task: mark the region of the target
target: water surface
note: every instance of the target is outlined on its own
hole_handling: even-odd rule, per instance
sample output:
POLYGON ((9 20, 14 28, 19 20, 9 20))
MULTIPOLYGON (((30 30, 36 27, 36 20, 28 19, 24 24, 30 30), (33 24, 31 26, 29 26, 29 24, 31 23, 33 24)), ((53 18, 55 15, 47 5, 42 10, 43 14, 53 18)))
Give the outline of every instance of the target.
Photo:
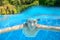
MULTIPOLYGON (((53 26, 60 26, 60 8, 54 7, 46 7, 38 6, 34 6, 32 7, 31 7, 19 14, 15 15, 11 15, 7 16, 8 15, 4 16, 2 16, 4 15, 0 16, 0 30, 2 28, 11 27, 16 25, 23 24, 25 21, 26 23, 26 20, 31 18, 35 19, 39 18, 41 20, 37 22, 40 24, 42 24, 50 26, 52 25, 53 26), (6 17, 7 17, 7 18, 6 19, 6 17)), ((60 35, 59 37, 60 33, 60 32, 54 32, 46 30, 40 30, 36 36, 34 37, 26 37, 22 32, 22 30, 16 30, 18 31, 13 31, 5 33, 0 35, 0 40, 60 40, 60 35)))

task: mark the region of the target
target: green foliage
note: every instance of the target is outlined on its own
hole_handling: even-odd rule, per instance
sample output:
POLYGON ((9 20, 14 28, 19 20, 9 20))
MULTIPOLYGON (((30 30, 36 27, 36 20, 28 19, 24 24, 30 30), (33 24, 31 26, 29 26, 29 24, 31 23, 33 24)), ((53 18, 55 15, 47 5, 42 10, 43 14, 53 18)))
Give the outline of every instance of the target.
POLYGON ((20 0, 22 4, 30 4, 34 2, 36 0, 20 0))
POLYGON ((55 0, 39 0, 39 4, 41 5, 50 6, 54 6, 55 4, 55 0))
POLYGON ((0 0, 0 14, 4 15, 7 14, 18 14, 16 13, 21 12, 29 7, 37 5, 50 6, 60 6, 60 0, 0 0), (7 7, 8 7, 8 8, 7 9, 7 7), (2 13, 2 11, 3 11, 3 12, 2 13))
POLYGON ((0 0, 0 6, 4 5, 3 4, 3 0, 0 0))
POLYGON ((4 15, 7 14, 18 14, 16 13, 21 12, 27 8, 33 5, 34 7, 34 5, 38 5, 39 4, 37 0, 1 0, 0 2, 2 2, 0 9, 1 10, 2 10, 1 12, 0 10, 0 14, 4 15), (5 12, 2 12, 3 10, 5 12), (3 4, 4 2, 4 6, 3 4), (6 10, 5 8, 6 6, 6 10), (2 8, 1 9, 1 7, 2 7, 2 8), (8 8, 7 9, 7 7, 8 7, 8 8))
POLYGON ((55 6, 60 7, 60 0, 56 0, 55 5, 55 6))

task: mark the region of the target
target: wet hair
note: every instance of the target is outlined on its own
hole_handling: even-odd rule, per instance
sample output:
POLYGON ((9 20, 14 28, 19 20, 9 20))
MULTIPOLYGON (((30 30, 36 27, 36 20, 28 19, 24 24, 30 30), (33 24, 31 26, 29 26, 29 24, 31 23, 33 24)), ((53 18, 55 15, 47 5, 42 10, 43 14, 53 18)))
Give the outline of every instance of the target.
POLYGON ((37 19, 37 21, 40 21, 40 19, 37 19))

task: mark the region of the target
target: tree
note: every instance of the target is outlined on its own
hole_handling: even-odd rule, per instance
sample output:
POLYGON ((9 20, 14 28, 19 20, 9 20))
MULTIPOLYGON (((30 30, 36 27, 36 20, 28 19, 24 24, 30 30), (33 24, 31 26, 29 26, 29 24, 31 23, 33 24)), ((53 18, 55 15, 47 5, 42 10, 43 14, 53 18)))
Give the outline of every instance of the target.
POLYGON ((39 5, 44 5, 46 3, 43 3, 47 0, 39 0, 39 5))
POLYGON ((22 4, 30 4, 34 2, 36 0, 20 0, 22 4))
POLYGON ((55 0, 39 0, 39 4, 41 5, 50 6, 54 6, 55 2, 55 0))
POLYGON ((0 0, 0 5, 1 7, 3 5, 3 1, 5 0, 0 0))
POLYGON ((55 6, 60 7, 60 0, 56 0, 55 5, 55 6))

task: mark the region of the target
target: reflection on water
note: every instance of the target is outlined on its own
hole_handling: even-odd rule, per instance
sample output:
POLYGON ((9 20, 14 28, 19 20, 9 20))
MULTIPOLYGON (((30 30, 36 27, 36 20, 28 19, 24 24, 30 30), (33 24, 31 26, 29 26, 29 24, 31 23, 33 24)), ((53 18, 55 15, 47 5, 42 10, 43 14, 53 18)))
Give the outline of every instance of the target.
MULTIPOLYGON (((45 8, 44 7, 36 7, 34 8, 34 7, 27 9, 27 11, 22 12, 22 14, 18 14, 18 15, 10 15, 4 21, 5 16, 0 16, 0 19, 2 18, 3 20, 2 21, 0 20, 0 30, 2 28, 10 27, 11 26, 11 27, 15 25, 23 24, 24 22, 26 22, 27 19, 29 18, 38 19, 39 18, 40 20, 38 21, 39 24, 44 24, 45 25, 51 26, 52 25, 52 26, 60 26, 60 18, 59 18, 60 14, 59 13, 60 13, 59 9, 58 8, 47 8, 47 7, 45 8), (41 14, 47 14, 47 15, 41 15, 41 14), (55 15, 53 15, 54 13, 55 15), (56 10, 55 10, 56 9, 56 10), (38 11, 39 10, 39 11, 38 11), (56 12, 57 12, 57 13, 56 12), (48 14, 49 13, 49 14, 48 14), (56 14, 55 13, 56 13, 56 14), (48 16, 47 15, 48 15, 48 16), (53 16, 52 15, 53 15, 53 16)), ((41 40, 49 40, 49 39, 52 40, 53 39, 53 40, 59 40, 59 38, 60 38, 59 35, 60 35, 60 32, 51 32, 47 30, 40 30, 39 33, 34 38, 31 38, 31 40, 35 39, 34 40, 37 39, 38 40, 41 39, 41 40), (57 37, 56 37, 57 36, 57 37)), ((12 32, 8 32, 8 33, 2 34, 0 35, 0 39, 3 40, 3 37, 5 40, 15 40, 15 38, 14 37, 16 37, 18 40, 25 40, 25 38, 27 39, 30 39, 30 38, 27 37, 27 38, 25 37, 25 35, 24 36, 21 30, 13 31, 12 32), (17 36, 17 35, 19 35, 17 36), (8 37, 8 38, 7 37, 8 37)))

